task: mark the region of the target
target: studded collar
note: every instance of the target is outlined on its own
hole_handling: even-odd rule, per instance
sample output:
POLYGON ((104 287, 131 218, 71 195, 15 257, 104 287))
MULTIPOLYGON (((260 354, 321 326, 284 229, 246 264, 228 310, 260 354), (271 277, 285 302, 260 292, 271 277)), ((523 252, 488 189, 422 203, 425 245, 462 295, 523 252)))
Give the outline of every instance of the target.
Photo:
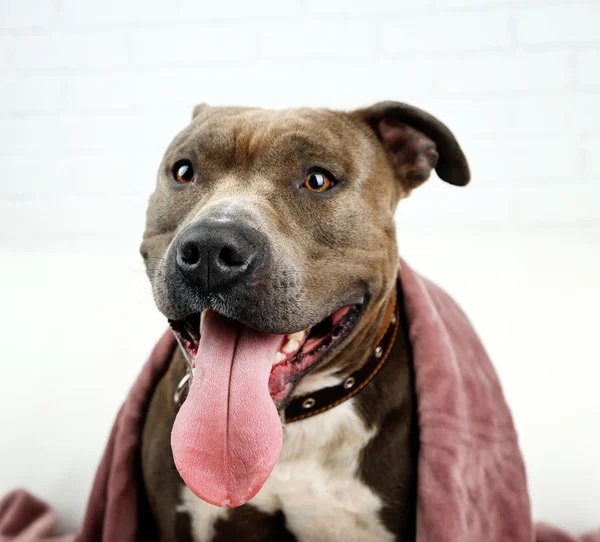
POLYGON ((379 337, 372 354, 366 363, 360 368, 345 378, 340 384, 320 389, 304 395, 293 398, 281 414, 282 423, 292 423, 321 413, 331 409, 351 398, 359 392, 374 378, 385 362, 393 346, 399 326, 399 319, 396 290, 394 290, 393 298, 388 308, 386 318, 387 324, 385 330, 379 337))

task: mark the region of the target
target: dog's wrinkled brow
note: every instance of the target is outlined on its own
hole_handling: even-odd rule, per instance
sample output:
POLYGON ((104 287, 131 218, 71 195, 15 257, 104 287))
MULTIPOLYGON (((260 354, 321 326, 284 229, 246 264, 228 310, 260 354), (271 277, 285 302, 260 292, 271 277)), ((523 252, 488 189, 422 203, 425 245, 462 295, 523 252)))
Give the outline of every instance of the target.
POLYGON ((306 167, 315 166, 320 166, 326 168, 337 177, 345 176, 351 168, 350 161, 344 159, 343 153, 333 145, 327 145, 327 140, 324 144, 298 132, 284 134, 273 142, 273 144, 267 151, 265 158, 270 158, 278 156, 285 156, 294 157, 306 167))
POLYGON ((311 167, 320 167, 330 171, 337 179, 345 179, 353 173, 352 161, 345 150, 332 137, 321 134, 320 138, 316 139, 297 131, 287 131, 278 133, 274 136, 260 126, 256 130, 241 133, 234 129, 225 129, 219 127, 192 134, 186 139, 171 148, 165 161, 165 166, 168 170, 178 158, 191 157, 198 161, 199 167, 219 169, 221 174, 226 170, 241 168, 247 171, 258 170, 262 172, 270 171, 280 177, 292 177, 311 167))

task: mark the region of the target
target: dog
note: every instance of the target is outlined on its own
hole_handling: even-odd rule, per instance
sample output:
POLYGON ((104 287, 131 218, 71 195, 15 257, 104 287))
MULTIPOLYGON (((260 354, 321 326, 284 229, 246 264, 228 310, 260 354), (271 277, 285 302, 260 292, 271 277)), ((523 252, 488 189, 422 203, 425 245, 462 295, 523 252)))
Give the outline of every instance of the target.
POLYGON ((396 206, 435 171, 442 180, 457 186, 467 185, 470 176, 466 158, 451 131, 431 114, 400 102, 384 102, 349 112, 307 108, 274 111, 255 108, 196 106, 191 123, 170 143, 160 166, 156 188, 150 199, 141 250, 157 307, 169 319, 180 344, 154 393, 144 425, 141 460, 145 487, 159 541, 291 541, 308 542, 413 540, 415 536, 417 469, 419 441, 411 349, 398 274, 398 253, 394 220, 396 206))

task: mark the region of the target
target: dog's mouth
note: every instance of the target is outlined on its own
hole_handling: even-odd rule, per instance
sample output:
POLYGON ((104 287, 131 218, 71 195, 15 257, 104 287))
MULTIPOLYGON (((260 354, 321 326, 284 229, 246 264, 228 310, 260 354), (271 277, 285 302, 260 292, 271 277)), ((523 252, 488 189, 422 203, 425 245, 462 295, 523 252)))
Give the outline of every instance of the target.
POLYGON ((359 305, 345 305, 323 320, 302 331, 289 334, 273 334, 260 332, 238 321, 226 317, 211 309, 170 324, 190 364, 192 376, 187 396, 176 417, 171 436, 171 446, 176 467, 187 486, 199 497, 218 506, 239 506, 255 495, 265 482, 277 462, 282 445, 283 433, 278 409, 283 408, 297 381, 324 359, 326 355, 347 336, 359 318, 359 305))
MULTIPOLYGON (((295 384, 308 372, 316 366, 346 337, 356 324, 362 304, 345 305, 317 323, 301 331, 284 335, 272 361, 268 384, 271 397, 278 408, 283 408, 295 384)), ((195 362, 200 346, 203 324, 208 309, 200 313, 194 313, 182 320, 168 320, 193 374, 196 368, 195 362)))

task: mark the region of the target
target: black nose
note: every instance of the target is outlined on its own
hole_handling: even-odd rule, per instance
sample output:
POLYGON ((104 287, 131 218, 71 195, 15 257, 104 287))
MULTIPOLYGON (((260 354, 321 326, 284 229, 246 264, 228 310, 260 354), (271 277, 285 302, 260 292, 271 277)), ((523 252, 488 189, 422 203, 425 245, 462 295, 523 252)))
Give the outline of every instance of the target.
POLYGON ((213 221, 204 221, 186 227, 180 234, 176 251, 176 264, 185 278, 207 292, 216 292, 249 278, 262 262, 265 256, 266 246, 265 238, 259 231, 244 225, 213 221))

